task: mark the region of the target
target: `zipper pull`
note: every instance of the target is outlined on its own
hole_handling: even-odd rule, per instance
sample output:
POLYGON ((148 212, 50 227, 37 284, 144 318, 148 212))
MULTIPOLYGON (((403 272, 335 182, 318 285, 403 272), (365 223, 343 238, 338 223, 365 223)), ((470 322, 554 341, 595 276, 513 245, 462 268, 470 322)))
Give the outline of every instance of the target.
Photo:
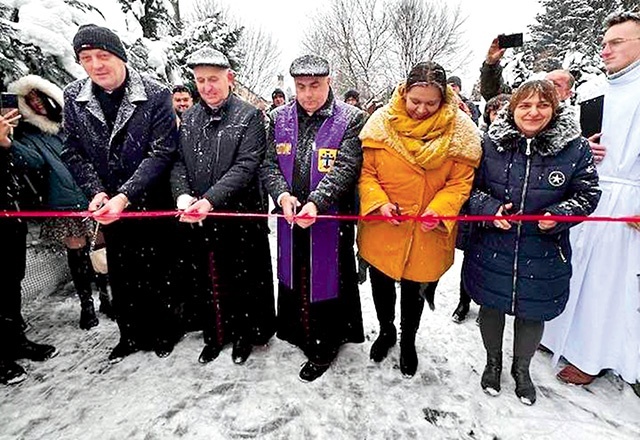
POLYGON ((531 145, 532 139, 527 138, 526 141, 527 145, 525 154, 527 155, 525 156, 530 156, 531 154, 531 145))

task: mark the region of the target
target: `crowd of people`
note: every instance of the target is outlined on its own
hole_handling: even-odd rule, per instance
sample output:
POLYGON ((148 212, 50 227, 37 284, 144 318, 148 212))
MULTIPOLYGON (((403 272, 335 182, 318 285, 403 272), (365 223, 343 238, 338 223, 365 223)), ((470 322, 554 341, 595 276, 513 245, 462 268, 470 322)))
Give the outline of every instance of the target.
MULTIPOLYGON (((556 70, 509 91, 501 78, 500 60, 506 50, 493 41, 481 70, 481 94, 487 101, 483 114, 461 92, 461 80, 433 61, 417 63, 395 90, 389 102, 370 115, 360 108, 360 93, 349 89, 340 100, 333 91, 329 62, 314 54, 295 59, 289 68, 295 84, 295 98, 288 102, 282 89, 274 90, 268 115, 233 94, 234 73, 225 55, 208 46, 195 51, 187 60, 197 91, 181 85, 170 89, 130 67, 120 38, 109 29, 90 24, 79 28, 72 46, 87 76, 61 89, 33 74, 11 83, 7 89, 19 96, 19 108, 0 115, 0 210, 20 210, 25 199, 21 177, 35 173, 47 183, 43 206, 51 210, 91 211, 90 220, 53 217, 42 224, 42 235, 65 244, 73 281, 81 303, 80 329, 99 325, 93 303, 92 282, 99 288, 100 311, 116 319, 121 337, 108 358, 115 363, 140 350, 154 351, 159 358, 167 357, 186 331, 202 330, 205 344, 197 361, 206 364, 216 359, 225 345, 232 344, 232 362, 243 365, 256 345, 265 345, 274 335, 300 348, 307 358, 298 375, 302 381, 315 381, 327 371, 344 344, 365 342, 354 243, 360 272, 368 269, 380 332, 370 348, 370 360, 381 363, 398 340, 395 319, 397 283, 400 291, 400 372, 411 378, 419 367, 415 342, 425 302, 431 307, 439 279, 453 264, 455 247, 464 250, 459 301, 452 320, 464 322, 472 299, 480 306, 478 323, 487 358, 479 385, 491 396, 501 392, 505 315, 515 316, 511 372, 519 400, 530 406, 537 399, 530 373, 531 360, 538 348, 553 352, 553 361, 566 360, 557 377, 567 383, 588 384, 604 371, 614 370, 640 394, 640 222, 575 222, 588 216, 639 216, 640 207, 640 14, 625 12, 607 19, 601 53, 609 81, 602 97, 601 131, 587 134, 580 122, 591 108, 576 108, 570 103, 575 81, 569 71, 556 70), (277 214, 277 301, 276 305, 266 217, 270 195, 277 214), (104 276, 94 273, 88 254, 99 235, 107 247, 109 295, 104 276), (123 212, 178 210, 178 218, 120 218, 123 212), (461 213, 493 217, 493 221, 472 223, 450 220, 461 213), (317 217, 325 214, 360 215, 359 223, 317 217), (518 221, 516 215, 538 215, 538 221, 518 221)), ((2 218, 0 228, 6 262, 0 268, 0 383, 15 384, 27 378, 17 359, 43 361, 57 355, 55 347, 27 340, 21 312, 21 284, 25 271, 26 224, 21 218, 2 218)))

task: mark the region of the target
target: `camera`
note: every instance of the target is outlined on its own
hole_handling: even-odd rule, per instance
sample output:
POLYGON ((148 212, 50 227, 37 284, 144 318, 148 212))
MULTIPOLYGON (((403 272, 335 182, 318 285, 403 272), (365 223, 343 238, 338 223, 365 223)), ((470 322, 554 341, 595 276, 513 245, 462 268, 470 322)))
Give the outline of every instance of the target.
POLYGON ((8 93, 4 93, 4 92, 0 94, 0 109, 17 109, 18 107, 18 97, 16 94, 8 93))
POLYGON ((509 35, 502 34, 498 35, 498 45, 501 49, 517 47, 523 46, 523 33, 518 33, 514 34, 507 34, 509 35))

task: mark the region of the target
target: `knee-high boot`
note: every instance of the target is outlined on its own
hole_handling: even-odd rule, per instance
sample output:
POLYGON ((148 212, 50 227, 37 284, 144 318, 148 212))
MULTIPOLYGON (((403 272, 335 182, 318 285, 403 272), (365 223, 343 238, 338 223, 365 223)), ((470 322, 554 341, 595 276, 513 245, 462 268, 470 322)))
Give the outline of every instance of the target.
POLYGON ((420 283, 405 280, 401 280, 401 310, 400 369, 403 375, 410 377, 414 375, 417 369, 418 361, 415 345, 415 339, 424 307, 424 300, 420 294, 420 283))
POLYGON ((396 329, 394 324, 396 295, 395 288, 395 280, 387 276, 372 266, 370 266, 372 293, 373 298, 380 329, 379 335, 372 345, 369 358, 375 362, 380 362, 387 357, 389 349, 395 345, 397 338, 396 329))
POLYGON ((95 273, 94 281, 99 292, 99 298, 100 302, 99 311, 107 316, 110 320, 115 320, 115 313, 112 305, 111 298, 109 291, 108 282, 108 275, 106 274, 95 273))
POLYGON ((511 370, 511 374, 516 383, 515 393, 522 403, 529 405, 533 405, 536 400, 536 391, 529 372, 531 360, 542 338, 544 327, 544 322, 527 320, 516 318, 514 324, 514 356, 511 370))
POLYGON ((466 318, 469 311, 471 299, 468 294, 465 288, 461 273, 461 278, 459 290, 459 302, 457 306, 452 315, 452 320, 457 323, 462 323, 466 318))
POLYGON ((92 296, 91 282, 93 278, 93 270, 88 253, 88 246, 78 249, 67 249, 67 258, 74 286, 80 300, 81 312, 79 325, 81 329, 87 330, 98 325, 98 320, 95 313, 92 296))
POLYGON ((487 393, 494 396, 500 393, 501 387, 502 357, 503 336, 505 321, 505 316, 503 312, 485 306, 481 306, 479 314, 481 335, 486 352, 487 361, 481 379, 481 387, 487 393))

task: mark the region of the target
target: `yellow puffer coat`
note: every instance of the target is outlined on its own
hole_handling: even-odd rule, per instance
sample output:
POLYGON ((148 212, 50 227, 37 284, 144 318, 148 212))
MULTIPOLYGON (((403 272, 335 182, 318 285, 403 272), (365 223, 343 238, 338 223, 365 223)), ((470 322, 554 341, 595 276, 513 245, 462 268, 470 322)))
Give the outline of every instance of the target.
MULTIPOLYGON (((448 104, 451 114, 446 131, 450 139, 445 148, 438 144, 433 147, 443 150, 435 153, 427 150, 427 160, 419 160, 420 155, 409 153, 401 140, 402 135, 395 130, 392 121, 394 117, 394 107, 393 103, 372 115, 360 135, 363 142, 364 160, 359 185, 361 215, 376 214, 378 209, 386 203, 398 203, 402 215, 421 215, 428 208, 440 215, 455 216, 470 195, 475 169, 478 165, 481 155, 480 139, 477 128, 466 114, 459 110, 451 110, 454 103, 448 104)), ((426 232, 421 231, 421 222, 405 221, 396 226, 384 221, 361 221, 358 226, 358 245, 360 254, 367 262, 395 280, 404 279, 420 282, 437 281, 453 263, 456 229, 455 221, 443 221, 436 229, 426 232)))

